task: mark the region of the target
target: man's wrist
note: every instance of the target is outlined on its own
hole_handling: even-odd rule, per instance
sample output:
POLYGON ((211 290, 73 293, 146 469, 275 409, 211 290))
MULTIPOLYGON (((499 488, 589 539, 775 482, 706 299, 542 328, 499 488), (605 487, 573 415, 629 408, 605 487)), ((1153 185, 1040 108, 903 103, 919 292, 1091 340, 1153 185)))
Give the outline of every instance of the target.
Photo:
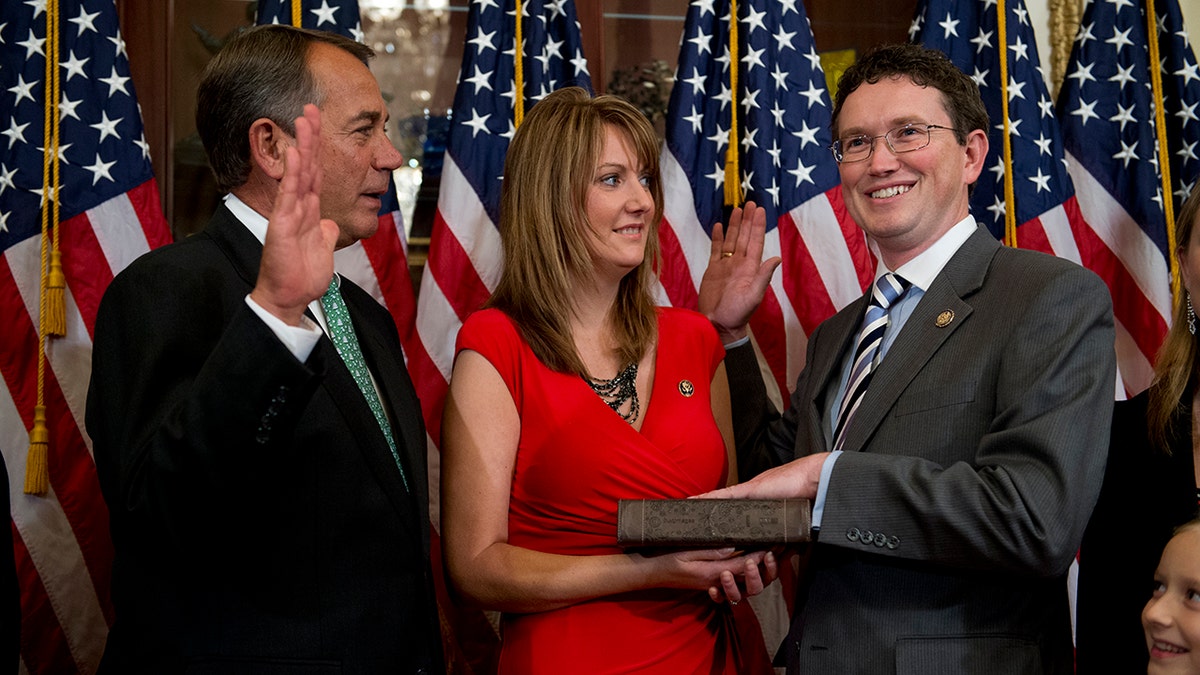
POLYGON ((749 335, 746 326, 742 326, 732 329, 723 326, 713 321, 713 324, 723 345, 728 349, 743 345, 749 339, 749 335))
POLYGON ((734 349, 741 347, 749 343, 749 335, 744 335, 743 337, 727 342, 722 339, 723 347, 727 352, 734 349))
POLYGON ((297 308, 286 308, 270 301, 266 299, 265 293, 257 287, 250 292, 249 296, 258 307, 290 326, 295 327, 299 327, 303 325, 303 321, 305 317, 304 312, 307 305, 303 305, 297 308))

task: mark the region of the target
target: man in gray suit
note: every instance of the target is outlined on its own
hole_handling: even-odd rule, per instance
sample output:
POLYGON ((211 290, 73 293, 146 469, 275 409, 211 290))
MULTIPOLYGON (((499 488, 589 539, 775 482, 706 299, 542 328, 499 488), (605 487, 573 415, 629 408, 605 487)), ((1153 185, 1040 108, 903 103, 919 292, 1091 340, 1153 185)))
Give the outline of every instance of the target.
POLYGON ((832 122, 846 207, 878 248, 879 264, 873 289, 817 328, 808 340, 806 360, 787 411, 781 417, 767 400, 751 346, 736 344, 778 261, 760 262, 763 213, 752 205, 732 218, 727 236, 715 235, 713 253, 701 292, 701 306, 726 339, 741 475, 756 478, 713 495, 742 498, 806 498, 814 500, 814 545, 803 571, 793 625, 780 653, 792 673, 1071 673, 1073 664, 1066 576, 1101 485, 1115 380, 1111 302, 1104 284, 1088 270, 1051 256, 1004 247, 971 218, 968 193, 985 165, 988 118, 975 84, 939 52, 908 44, 875 50, 846 71, 839 85, 832 122))

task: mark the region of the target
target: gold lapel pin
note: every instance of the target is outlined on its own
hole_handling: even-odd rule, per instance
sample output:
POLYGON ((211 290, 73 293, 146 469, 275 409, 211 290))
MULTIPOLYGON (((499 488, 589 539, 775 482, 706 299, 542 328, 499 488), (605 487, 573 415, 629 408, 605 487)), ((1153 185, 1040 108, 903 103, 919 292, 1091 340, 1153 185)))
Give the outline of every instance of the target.
POLYGON ((681 394, 685 397, 692 397, 695 391, 694 386, 689 380, 686 379, 679 381, 678 388, 681 394))
POLYGON ((949 309, 946 309, 937 316, 935 320, 935 325, 940 328, 943 328, 949 325, 953 320, 955 315, 953 311, 949 309))

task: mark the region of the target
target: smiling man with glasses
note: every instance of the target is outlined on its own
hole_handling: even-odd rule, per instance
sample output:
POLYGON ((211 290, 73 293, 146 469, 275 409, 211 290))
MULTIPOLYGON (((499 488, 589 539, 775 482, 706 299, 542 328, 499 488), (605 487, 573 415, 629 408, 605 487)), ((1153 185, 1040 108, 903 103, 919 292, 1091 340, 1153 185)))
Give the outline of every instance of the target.
POLYGON ((879 254, 874 285, 809 336, 806 359, 787 410, 781 416, 766 396, 745 326, 778 262, 759 260, 766 215, 751 204, 735 214, 724 237, 717 232, 699 303, 725 339, 741 474, 753 480, 710 495, 735 498, 806 498, 814 501, 814 544, 803 573, 793 626, 779 654, 791 673, 1072 673, 1072 648, 1066 575, 1100 489, 1115 377, 1111 300, 1099 277, 1068 261, 1002 246, 969 212, 968 196, 987 158, 989 121, 976 84, 940 53, 913 45, 893 45, 872 52, 844 72, 833 114, 833 146, 847 208, 879 254))

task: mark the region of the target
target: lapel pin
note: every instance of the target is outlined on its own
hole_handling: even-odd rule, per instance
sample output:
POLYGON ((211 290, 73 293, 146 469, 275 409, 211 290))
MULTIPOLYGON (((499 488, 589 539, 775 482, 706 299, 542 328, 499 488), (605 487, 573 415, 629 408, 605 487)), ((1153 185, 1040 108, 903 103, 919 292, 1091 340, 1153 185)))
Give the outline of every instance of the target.
POLYGON ((694 393, 694 385, 689 380, 686 379, 679 381, 678 388, 681 394, 685 397, 691 397, 694 393))
POLYGON ((943 328, 949 325, 953 320, 955 315, 953 311, 949 309, 946 309, 937 316, 935 320, 935 325, 939 328, 943 328))

